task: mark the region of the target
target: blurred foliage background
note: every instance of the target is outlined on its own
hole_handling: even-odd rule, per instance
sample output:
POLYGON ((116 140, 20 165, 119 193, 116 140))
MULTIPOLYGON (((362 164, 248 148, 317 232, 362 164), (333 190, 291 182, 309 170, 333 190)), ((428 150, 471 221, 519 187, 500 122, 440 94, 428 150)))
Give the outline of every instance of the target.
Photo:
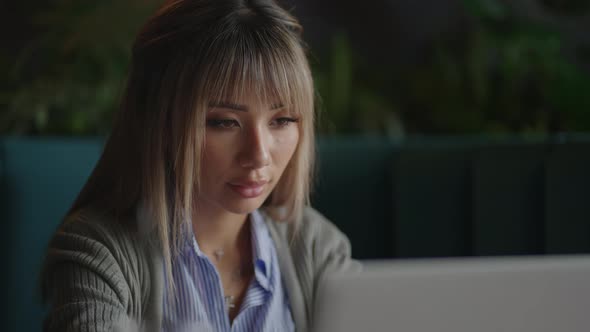
POLYGON ((26 17, 33 28, 33 36, 13 58, 1 57, 0 70, 3 74, 0 89, 0 133, 5 134, 38 135, 102 135, 108 132, 123 89, 130 57, 131 44, 142 23, 151 15, 162 1, 146 0, 110 0, 92 1, 58 0, 48 2, 39 8, 31 9, 26 17))
MULTIPOLYGON (((471 21, 467 29, 439 35, 420 56, 420 61, 408 66, 394 62, 376 65, 370 55, 359 51, 350 35, 345 30, 332 32, 322 43, 313 45, 310 51, 321 111, 320 131, 324 134, 375 134, 399 138, 409 135, 446 135, 467 134, 540 136, 561 132, 590 131, 590 42, 570 37, 576 23, 590 20, 588 1, 538 0, 538 4, 551 19, 541 19, 520 14, 504 0, 463 0, 459 4, 471 21)), ((15 53, 2 52, 0 58, 0 131, 1 135, 102 135, 107 134, 124 84, 133 38, 142 23, 163 0, 113 0, 91 1, 55 0, 28 12, 26 18, 33 30, 32 37, 15 53)), ((315 33, 307 28, 306 35, 315 33)))

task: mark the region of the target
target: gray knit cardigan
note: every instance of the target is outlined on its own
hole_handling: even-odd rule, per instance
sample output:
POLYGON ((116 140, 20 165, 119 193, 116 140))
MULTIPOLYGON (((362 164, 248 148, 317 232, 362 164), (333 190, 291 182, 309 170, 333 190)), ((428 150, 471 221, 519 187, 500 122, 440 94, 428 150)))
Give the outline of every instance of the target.
MULTIPOLYGON (((41 285, 43 296, 50 307, 43 325, 44 331, 103 331, 124 330, 159 331, 161 327, 163 297, 163 263, 162 256, 147 236, 122 223, 117 223, 106 217, 86 211, 79 213, 65 221, 58 229, 50 243, 41 276, 41 285)), ((261 211, 268 226, 278 254, 280 269, 291 307, 292 314, 297 331, 308 331, 312 322, 314 297, 319 281, 328 273, 360 269, 360 264, 351 258, 350 244, 346 236, 316 210, 307 207, 297 228, 291 224, 276 222, 261 211)))

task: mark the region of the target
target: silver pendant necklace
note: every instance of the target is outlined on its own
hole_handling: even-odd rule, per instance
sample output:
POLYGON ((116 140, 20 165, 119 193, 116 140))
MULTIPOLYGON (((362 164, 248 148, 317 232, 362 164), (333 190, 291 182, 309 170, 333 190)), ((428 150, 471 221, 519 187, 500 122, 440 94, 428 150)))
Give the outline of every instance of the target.
POLYGON ((226 309, 228 312, 233 309, 235 308, 235 297, 231 295, 228 295, 224 296, 224 297, 226 308, 226 309))
MULTIPOLYGON (((231 274, 231 281, 238 282, 242 280, 246 273, 247 267, 241 267, 234 270, 231 274)), ((224 298, 226 309, 228 312, 236 307, 235 300, 235 296, 226 294, 225 293, 224 298)), ((224 255, 224 249, 216 249, 213 253, 216 262, 219 264, 224 255)))
POLYGON ((221 262, 220 261, 224 254, 224 250, 222 249, 218 249, 214 251, 214 255, 217 262, 221 262))

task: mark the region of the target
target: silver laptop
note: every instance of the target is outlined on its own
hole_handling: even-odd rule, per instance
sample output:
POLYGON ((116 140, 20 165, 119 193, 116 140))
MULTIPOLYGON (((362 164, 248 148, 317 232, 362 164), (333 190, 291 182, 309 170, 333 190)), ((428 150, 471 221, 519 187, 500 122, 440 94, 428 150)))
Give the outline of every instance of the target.
POLYGON ((401 260, 364 262, 364 269, 361 273, 330 275, 320 284, 316 299, 313 331, 365 332, 373 331, 420 332, 434 331, 441 332, 586 332, 590 331, 590 256, 547 256, 504 258, 480 258, 425 260, 401 260))

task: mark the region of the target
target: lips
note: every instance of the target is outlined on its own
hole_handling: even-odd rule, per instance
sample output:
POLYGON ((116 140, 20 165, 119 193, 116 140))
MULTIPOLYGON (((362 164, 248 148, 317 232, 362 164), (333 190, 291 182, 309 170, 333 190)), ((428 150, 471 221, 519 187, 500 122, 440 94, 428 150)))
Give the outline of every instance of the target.
POLYGON ((265 185, 269 182, 265 180, 259 181, 246 180, 233 182, 228 183, 229 187, 234 191, 240 195, 245 198, 253 198, 259 196, 263 193, 265 185))

